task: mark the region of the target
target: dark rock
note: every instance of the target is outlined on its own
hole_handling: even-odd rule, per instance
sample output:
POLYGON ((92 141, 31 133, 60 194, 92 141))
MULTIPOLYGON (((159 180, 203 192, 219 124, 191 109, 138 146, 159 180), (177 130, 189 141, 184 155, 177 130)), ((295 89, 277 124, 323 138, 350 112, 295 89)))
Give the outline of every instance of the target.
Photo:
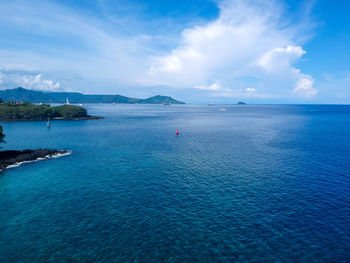
POLYGON ((54 120, 95 120, 104 119, 104 117, 96 116, 87 116, 85 117, 81 117, 66 119, 62 117, 58 117, 52 119, 54 120))
POLYGON ((65 150, 58 150, 42 149, 38 149, 36 150, 12 150, 0 151, 0 169, 6 169, 8 166, 13 165, 19 164, 23 162, 32 161, 34 161, 40 158, 48 158, 56 156, 62 154, 66 154, 69 152, 65 150))

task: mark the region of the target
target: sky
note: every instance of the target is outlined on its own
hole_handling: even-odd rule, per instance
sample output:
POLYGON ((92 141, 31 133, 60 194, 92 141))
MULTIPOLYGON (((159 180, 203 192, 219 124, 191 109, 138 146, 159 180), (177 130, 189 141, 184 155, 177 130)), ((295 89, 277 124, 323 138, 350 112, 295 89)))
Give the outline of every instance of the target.
POLYGON ((20 87, 45 91, 71 91, 89 94, 119 94, 133 97, 144 98, 156 95, 167 95, 189 103, 234 103, 241 101, 252 103, 313 103, 350 104, 350 15, 350 2, 343 0, 169 0, 97 0, 75 1, 71 0, 51 1, 0 0, 0 89, 20 87))

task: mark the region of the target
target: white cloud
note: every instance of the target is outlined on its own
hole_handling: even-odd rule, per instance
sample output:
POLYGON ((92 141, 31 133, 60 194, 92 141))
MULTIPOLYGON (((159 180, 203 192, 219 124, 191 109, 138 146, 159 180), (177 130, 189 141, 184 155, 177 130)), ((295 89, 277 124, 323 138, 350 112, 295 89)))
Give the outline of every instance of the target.
POLYGON ((246 98, 262 98, 266 99, 267 98, 271 98, 271 96, 270 95, 256 92, 257 90, 253 88, 248 88, 244 90, 242 89, 226 89, 222 90, 219 92, 214 92, 210 94, 213 97, 219 97, 246 98))
MULTIPOLYGON (((86 82, 106 82, 125 85, 134 85, 140 80, 140 76, 147 70, 147 54, 156 52, 150 48, 153 38, 143 34, 126 34, 121 32, 127 27, 127 31, 132 30, 136 27, 130 24, 133 19, 125 17, 114 24, 105 19, 99 19, 93 16, 88 16, 84 13, 80 13, 76 10, 70 9, 63 5, 52 1, 41 1, 40 5, 35 5, 19 0, 5 2, 0 9, 0 28, 15 28, 11 34, 23 36, 23 40, 18 44, 20 50, 7 49, 0 49, 0 57, 7 66, 3 70, 19 70, 18 65, 23 65, 21 70, 34 69, 39 73, 45 73, 65 70, 70 73, 76 73, 82 76, 86 82)), ((52 86, 46 83, 45 87, 52 86)))
POLYGON ((263 55, 260 59, 258 63, 263 69, 271 72, 275 71, 279 72, 281 69, 288 68, 306 53, 300 46, 294 46, 290 45, 285 48, 277 48, 270 51, 263 55))
POLYGON ((143 24, 163 26, 161 22, 138 21, 132 16, 115 17, 116 23, 102 17, 88 17, 85 13, 70 9, 62 4, 43 0, 40 5, 34 5, 18 0, 5 2, 0 11, 0 21, 4 28, 19 29, 12 31, 28 41, 25 46, 16 50, 0 50, 0 57, 6 60, 1 62, 9 65, 2 69, 5 75, 0 79, 6 86, 10 83, 20 86, 44 90, 71 89, 92 93, 113 93, 118 92, 119 87, 131 87, 142 90, 155 86, 182 88, 195 88, 195 92, 204 96, 254 97, 259 98, 273 97, 306 96, 316 95, 318 91, 314 89, 312 77, 295 68, 295 63, 300 61, 305 52, 298 40, 303 38, 300 28, 306 28, 294 20, 292 25, 287 22, 288 14, 283 11, 282 0, 218 0, 220 13, 216 20, 184 29, 179 36, 175 31, 169 32, 152 27, 146 28, 143 24), (63 69, 71 74, 80 75, 79 79, 68 81, 59 74, 55 74, 63 69), (304 78, 312 80, 308 85, 300 84, 304 78), (154 31, 167 33, 159 36, 154 31), (32 73, 26 72, 35 68, 32 73), (33 37, 26 39, 26 35, 33 37), (38 41, 43 39, 50 41, 38 41))
POLYGON ((246 91, 249 92, 255 92, 258 91, 254 88, 246 88, 246 91))
POLYGON ((196 86, 193 88, 203 90, 208 90, 215 91, 220 90, 220 85, 216 83, 214 83, 209 86, 196 86))
POLYGON ((22 67, 20 69, 17 67, 12 67, 2 66, 0 69, 0 83, 3 87, 10 88, 22 87, 24 88, 37 90, 50 91, 56 90, 60 88, 59 82, 55 82, 51 80, 43 78, 41 74, 36 74, 33 72, 28 71, 26 72, 22 71, 26 68, 22 67))
POLYGON ((60 85, 58 82, 53 82, 52 80, 48 80, 42 79, 42 78, 41 74, 40 74, 33 76, 29 75, 25 75, 17 79, 17 84, 25 88, 41 90, 50 91, 57 89, 61 86, 60 85))
MULTIPOLYGON (((309 82, 307 87, 301 88, 301 79, 305 79, 305 75, 293 66, 306 53, 301 46, 295 43, 299 33, 296 27, 289 25, 283 20, 284 14, 283 9, 277 1, 265 0, 227 0, 220 3, 220 15, 218 19, 205 25, 186 29, 181 34, 181 44, 166 55, 152 58, 148 81, 152 84, 186 87, 195 87, 209 90, 213 89, 202 83, 210 83, 216 80, 220 81, 222 87, 226 87, 230 90, 237 90, 241 87, 237 80, 246 76, 251 76, 258 80, 258 83, 244 84, 247 92, 252 93, 253 89, 258 97, 257 88, 262 91, 261 95, 266 94, 277 97, 288 97, 292 92, 295 86, 299 86, 295 95, 309 96, 318 94, 316 90, 312 87, 313 81, 309 82)), ((227 89, 221 88, 224 97, 227 89)), ((306 82, 310 78, 306 77, 306 82)))
POLYGON ((300 78, 297 83, 296 86, 293 91, 297 94, 305 98, 313 98, 319 92, 314 88, 313 87, 314 81, 312 77, 309 75, 308 75, 300 73, 300 78))

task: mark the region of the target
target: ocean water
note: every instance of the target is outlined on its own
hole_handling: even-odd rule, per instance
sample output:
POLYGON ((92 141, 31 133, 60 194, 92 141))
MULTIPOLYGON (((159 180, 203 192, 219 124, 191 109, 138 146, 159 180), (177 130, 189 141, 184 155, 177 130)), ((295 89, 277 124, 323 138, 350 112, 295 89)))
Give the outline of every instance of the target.
POLYGON ((53 121, 49 130, 44 122, 2 122, 7 142, 2 149, 48 148, 72 150, 72 154, 65 157, 24 164, 0 173, 0 262, 272 262, 350 262, 350 106, 320 105, 261 105, 225 106, 226 111, 219 111, 220 107, 192 105, 88 105, 89 114, 107 117, 102 120, 80 121, 53 121), (175 136, 176 128, 181 132, 175 136))

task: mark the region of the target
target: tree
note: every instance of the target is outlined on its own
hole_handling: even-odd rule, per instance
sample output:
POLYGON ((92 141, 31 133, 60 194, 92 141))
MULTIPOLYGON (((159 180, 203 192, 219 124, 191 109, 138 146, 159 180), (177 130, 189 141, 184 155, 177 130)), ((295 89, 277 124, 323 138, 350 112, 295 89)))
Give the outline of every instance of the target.
POLYGON ((5 134, 3 132, 3 128, 0 124, 0 143, 1 143, 5 142, 4 137, 5 139, 5 134))
POLYGON ((26 102, 18 104, 14 103, 7 102, 0 105, 0 120, 47 120, 47 118, 57 118, 71 119, 84 117, 88 117, 87 110, 79 106, 71 105, 66 105, 51 107, 47 104, 37 105, 30 103, 26 102))

